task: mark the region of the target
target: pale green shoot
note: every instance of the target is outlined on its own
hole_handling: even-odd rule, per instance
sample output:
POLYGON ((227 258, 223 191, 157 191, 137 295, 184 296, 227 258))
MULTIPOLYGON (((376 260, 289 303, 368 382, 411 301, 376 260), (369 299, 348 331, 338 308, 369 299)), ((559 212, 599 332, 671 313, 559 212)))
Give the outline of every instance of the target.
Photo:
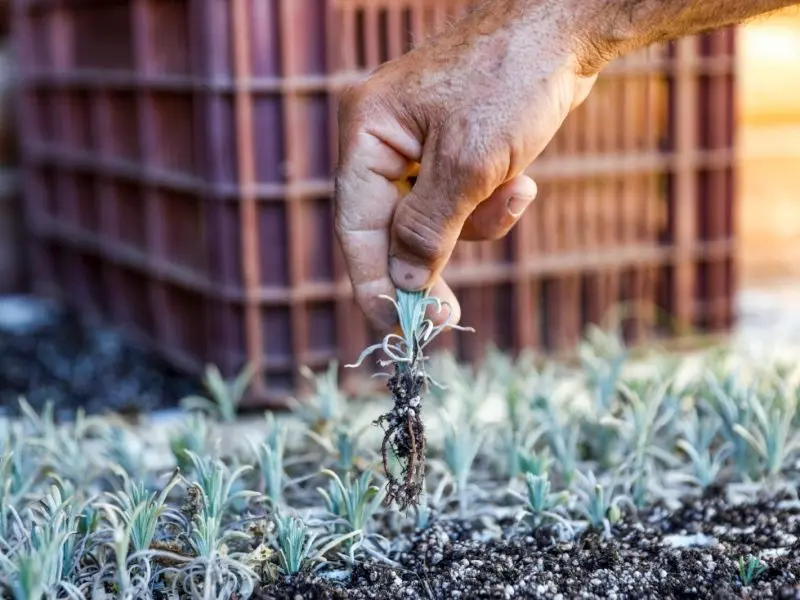
POLYGON ((238 408, 256 371, 253 365, 248 364, 237 377, 230 382, 225 381, 217 367, 213 365, 208 365, 203 379, 203 383, 209 393, 210 399, 200 396, 190 396, 183 399, 180 405, 186 410, 201 410, 217 416, 224 422, 232 423, 236 420, 238 408))

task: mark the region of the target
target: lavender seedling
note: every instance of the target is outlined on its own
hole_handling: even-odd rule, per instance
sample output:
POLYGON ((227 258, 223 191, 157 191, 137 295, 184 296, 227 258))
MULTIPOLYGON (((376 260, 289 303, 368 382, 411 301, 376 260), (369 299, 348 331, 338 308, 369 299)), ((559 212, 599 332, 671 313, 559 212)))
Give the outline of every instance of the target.
MULTIPOLYGON (((103 544, 109 547, 115 558, 115 562, 104 565, 94 577, 94 590, 101 590, 105 587, 104 582, 107 573, 113 565, 115 569, 115 585, 116 597, 125 600, 149 599, 153 597, 150 591, 150 583, 153 575, 147 551, 139 553, 130 554, 130 549, 132 545, 132 534, 136 522, 147 508, 146 503, 140 503, 129 513, 125 517, 125 522, 120 521, 121 513, 111 505, 99 505, 107 522, 107 529, 105 533, 110 534, 110 539, 104 540, 103 544)), ((109 596, 100 594, 104 598, 109 596)))
POLYGON ((190 472, 193 466, 190 454, 201 456, 207 455, 213 451, 215 438, 212 425, 202 412, 191 414, 186 422, 182 424, 182 431, 170 437, 169 442, 170 449, 178 466, 184 474, 190 472))
POLYGON ((543 433, 550 451, 556 459, 555 464, 565 486, 571 486, 578 471, 579 453, 580 427, 574 423, 558 424, 554 417, 549 417, 537 431, 543 433))
POLYGON ((39 448, 43 451, 42 463, 47 468, 56 473, 63 479, 68 480, 77 487, 81 488, 86 487, 97 475, 101 467, 97 458, 92 452, 88 452, 85 443, 96 421, 91 418, 87 418, 83 410, 79 408, 73 422, 57 426, 49 417, 42 424, 42 429, 47 432, 45 437, 36 437, 30 441, 30 445, 39 448))
POLYGON ((70 579, 76 563, 76 549, 77 511, 68 500, 63 500, 59 491, 54 487, 41 503, 29 509, 24 522, 12 508, 15 529, 13 549, 5 540, 0 540, 0 548, 7 546, 11 552, 0 551, 0 580, 8 584, 14 599, 20 599, 65 596, 81 600, 82 596, 70 579))
POLYGON ((23 417, 22 423, 24 428, 28 431, 24 432, 30 437, 46 438, 55 436, 57 428, 54 412, 54 404, 52 400, 47 401, 42 409, 41 414, 38 414, 35 410, 24 398, 19 398, 20 409, 23 417))
POLYGON ((459 505, 459 514, 462 519, 466 517, 468 506, 468 479, 474 461, 483 442, 483 436, 473 424, 462 420, 461 426, 457 427, 451 422, 447 420, 444 442, 444 461, 455 484, 458 495, 459 505))
POLYGON ((250 467, 243 466, 231 472, 225 464, 219 460, 201 458, 189 453, 190 458, 194 464, 197 482, 192 485, 198 497, 198 509, 193 516, 188 543, 195 557, 179 571, 181 577, 174 579, 172 592, 176 593, 179 580, 184 590, 194 598, 210 599, 235 595, 249 598, 259 577, 238 558, 243 555, 229 551, 229 545, 234 542, 243 542, 249 540, 249 535, 234 528, 237 524, 226 525, 226 516, 232 503, 258 496, 257 492, 243 490, 234 492, 235 483, 250 467))
POLYGON ((746 476, 752 474, 754 467, 754 452, 747 440, 736 432, 738 428, 749 430, 753 417, 752 406, 758 402, 755 398, 755 390, 741 386, 734 376, 725 377, 708 374, 705 379, 705 384, 702 396, 708 406, 719 416, 722 426, 721 430, 724 437, 732 446, 732 458, 737 472, 746 476))
POLYGON ((286 575, 294 575, 300 572, 305 562, 312 555, 316 535, 308 529, 302 521, 291 516, 276 513, 273 518, 276 528, 278 546, 281 562, 281 568, 286 575))
POLYGON ((710 417, 701 418, 698 410, 693 410, 683 432, 683 437, 676 442, 677 448, 684 452, 689 459, 691 471, 688 478, 703 491, 709 488, 717 480, 727 458, 731 452, 731 445, 727 442, 720 445, 716 450, 712 450, 712 445, 720 429, 719 421, 710 417))
POLYGON ((381 342, 365 349, 355 364, 346 366, 353 368, 360 366, 365 358, 381 349, 388 359, 378 361, 380 366, 393 366, 393 374, 389 376, 388 386, 394 402, 392 410, 378 418, 376 422, 384 428, 384 435, 381 448, 384 471, 387 478, 386 503, 396 502, 402 510, 418 504, 424 485, 426 440, 422 417, 422 393, 430 379, 426 372, 425 365, 428 360, 424 353, 425 348, 447 327, 467 332, 473 329, 450 324, 450 315, 441 325, 435 325, 426 315, 427 307, 434 307, 439 313, 446 304, 424 292, 407 292, 398 289, 396 300, 386 296, 381 297, 393 303, 399 320, 401 335, 390 333, 381 342), (399 478, 392 474, 387 461, 390 449, 402 464, 402 471, 399 478))
POLYGON ((563 509, 569 498, 569 493, 565 491, 558 493, 551 493, 551 486, 547 472, 540 476, 527 473, 525 477, 526 494, 522 495, 512 490, 511 494, 524 502, 526 514, 531 517, 533 529, 537 529, 548 520, 555 521, 568 531, 573 529, 564 516, 563 509))
POLYGON ((597 414, 601 416, 607 414, 611 409, 624 364, 628 357, 628 353, 621 336, 606 333, 597 327, 592 325, 587 332, 586 339, 579 344, 579 354, 582 370, 585 374, 588 388, 592 391, 597 414))
POLYGON ((624 455, 623 470, 630 476, 632 499, 636 509, 643 509, 649 502, 651 482, 657 461, 670 466, 675 463, 674 457, 660 447, 658 442, 668 434, 675 416, 678 412, 678 399, 668 392, 669 381, 661 383, 652 393, 643 382, 639 393, 620 383, 619 389, 625 400, 620 418, 607 416, 601 422, 612 426, 620 432, 624 455))
POLYGON ((445 393, 439 394, 440 404, 439 408, 448 414, 462 420, 473 420, 480 411, 482 405, 495 391, 498 387, 495 374, 491 373, 487 367, 477 369, 467 365, 460 365, 451 357, 450 361, 449 384, 445 393))
POLYGON ((789 460, 800 448, 800 436, 793 426, 794 415, 797 409, 797 405, 794 398, 786 398, 774 396, 767 402, 763 403, 754 396, 750 396, 750 404, 753 416, 755 421, 753 431, 749 431, 739 424, 734 424, 733 429, 740 436, 756 451, 762 460, 766 474, 773 479, 778 475, 789 460))
POLYGON ((316 374, 306 366, 300 366, 300 374, 312 384, 314 392, 310 402, 300 402, 291 397, 290 401, 296 411, 308 424, 313 432, 319 433, 329 430, 333 424, 340 421, 346 410, 346 397, 339 387, 338 378, 339 361, 331 361, 326 371, 320 374, 316 374))
POLYGON ((280 505, 283 501, 283 495, 285 475, 284 465, 285 437, 283 431, 276 423, 272 413, 267 413, 268 431, 265 442, 252 448, 257 458, 259 469, 263 481, 266 496, 273 505, 280 505))
MULTIPOLYGON (((0 496, 6 499, 9 505, 16 505, 33 487, 38 481, 43 470, 43 466, 35 453, 30 451, 32 444, 18 423, 10 423, 4 428, 3 437, 0 442, 0 496)), ((0 522, 0 535, 4 524, 0 522)))
POLYGON ((126 474, 136 477, 141 477, 146 471, 141 442, 128 431, 117 425, 111 425, 103 430, 103 439, 105 443, 106 455, 112 464, 118 465, 126 474))
POLYGON ((504 384, 505 390, 504 397, 506 409, 506 420, 509 429, 515 437, 518 433, 523 419, 523 414, 525 406, 524 399, 537 375, 534 367, 533 355, 527 351, 521 353, 515 362, 506 354, 493 347, 487 354, 487 365, 490 371, 494 373, 494 379, 504 384))
POLYGON ((29 534, 29 541, 10 558, 0 552, 0 578, 10 590, 14 600, 29 600, 33 598, 56 597, 65 597, 76 600, 82 600, 83 596, 76 586, 61 578, 60 552, 63 545, 71 534, 67 531, 59 532, 53 537, 46 536, 37 525, 29 534))
POLYGON ((203 515, 204 519, 214 519, 221 522, 231 504, 240 499, 247 499, 259 496, 257 492, 245 490, 234 491, 235 482, 245 473, 251 469, 247 466, 242 466, 231 472, 221 460, 197 456, 192 453, 188 454, 195 468, 196 486, 202 494, 203 515))
POLYGON ((578 508, 588 522, 589 526, 595 529, 603 529, 606 536, 611 536, 611 526, 618 522, 621 517, 619 504, 631 500, 625 496, 612 494, 616 486, 604 486, 597 482, 594 474, 590 471, 587 476, 579 473, 583 485, 576 489, 579 501, 578 508))
POLYGON ((367 470, 358 478, 347 477, 344 481, 338 475, 332 471, 325 469, 321 472, 331 479, 330 493, 320 488, 317 489, 324 499, 329 512, 342 521, 349 531, 360 531, 366 538, 367 529, 370 521, 377 510, 383 498, 379 488, 371 484, 372 474, 367 470))
POLYGON ((181 400, 181 406, 186 410, 192 411, 196 410, 207 411, 218 417, 224 422, 230 423, 235 422, 239 406, 255 373, 254 367, 249 363, 232 381, 227 383, 216 366, 210 364, 206 368, 203 383, 211 399, 200 396, 189 396, 181 400))
POLYGON ((550 459, 550 454, 547 448, 540 452, 536 452, 531 449, 521 447, 517 447, 516 451, 518 459, 519 469, 523 475, 545 476, 549 471, 550 459))
POLYGON ((638 393, 621 384, 620 389, 626 401, 622 409, 621 418, 605 417, 603 422, 616 427, 621 434, 625 454, 633 457, 633 461, 641 464, 647 456, 670 465, 672 459, 671 455, 660 448, 655 440, 665 438, 673 423, 679 407, 677 398, 668 392, 669 382, 664 382, 651 392, 638 393))
POLYGON ((303 570, 308 563, 317 563, 318 567, 326 562, 325 554, 342 543, 360 535, 361 531, 354 531, 335 538, 320 548, 317 547, 317 534, 312 532, 300 519, 277 512, 273 516, 276 532, 275 541, 280 557, 280 567, 284 574, 290 576, 295 575, 303 570))
POLYGON ((347 473, 356 467, 359 456, 359 438, 366 432, 366 426, 361 426, 357 428, 340 423, 336 423, 327 437, 310 430, 306 430, 306 435, 322 447, 329 457, 335 457, 335 467, 339 473, 347 473))
POLYGON ((35 526, 41 527, 46 538, 51 539, 58 538, 62 532, 69 532, 61 545, 60 569, 62 578, 70 581, 79 561, 76 551, 77 545, 77 533, 80 515, 88 502, 82 506, 78 505, 74 495, 62 494, 58 487, 53 484, 49 493, 36 504, 29 509, 30 521, 35 526))
POLYGON ((116 469, 123 479, 124 489, 110 495, 111 503, 104 505, 108 512, 116 513, 129 533, 130 542, 135 552, 141 552, 149 549, 155 536, 159 519, 165 515, 175 517, 174 511, 166 506, 167 495, 180 481, 179 472, 175 471, 170 479, 161 491, 149 493, 143 483, 133 483, 123 470, 116 469))
POLYGON ((746 562, 741 555, 738 560, 738 573, 740 580, 745 587, 749 586, 757 580, 767 569, 767 568, 761 561, 760 557, 750 556, 746 562))
POLYGON ((248 557, 243 553, 229 552, 227 544, 233 540, 246 541, 250 537, 241 532, 229 530, 223 533, 219 523, 214 518, 204 519, 198 516, 188 542, 194 556, 186 565, 179 569, 168 569, 164 571, 174 573, 172 580, 172 597, 188 597, 206 600, 237 597, 247 598, 251 596, 259 579, 258 575, 243 562, 248 557), (177 594, 180 587, 185 593, 181 595, 177 594))

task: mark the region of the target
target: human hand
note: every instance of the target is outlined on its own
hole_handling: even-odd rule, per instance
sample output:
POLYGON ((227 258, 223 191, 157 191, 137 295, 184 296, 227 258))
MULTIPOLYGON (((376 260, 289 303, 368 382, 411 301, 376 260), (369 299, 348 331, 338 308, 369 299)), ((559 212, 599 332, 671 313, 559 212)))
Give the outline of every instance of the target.
MULTIPOLYGON (((379 295, 395 296, 395 286, 410 291, 431 288, 433 294, 451 305, 453 322, 458 322, 461 310, 452 291, 440 277, 457 241, 497 239, 507 234, 536 195, 536 184, 523 173, 550 141, 570 112, 586 98, 605 59, 569 24, 575 16, 566 12, 567 4, 535 2, 522 13, 520 4, 531 0, 499 0, 474 11, 445 32, 394 61, 385 64, 363 83, 352 88, 341 98, 339 163, 336 179, 336 230, 358 302, 375 328, 386 332, 397 322, 392 306, 378 299, 379 295), (399 184, 418 169, 416 184, 407 194, 399 184)), ((438 323, 447 315, 430 315, 438 323)))

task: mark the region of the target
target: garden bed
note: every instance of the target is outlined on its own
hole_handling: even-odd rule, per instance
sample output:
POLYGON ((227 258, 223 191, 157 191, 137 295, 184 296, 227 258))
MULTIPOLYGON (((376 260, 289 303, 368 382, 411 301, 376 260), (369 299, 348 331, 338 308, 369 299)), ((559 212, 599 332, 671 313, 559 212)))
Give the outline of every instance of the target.
POLYGON ((800 547, 797 543, 800 504, 791 500, 755 502, 733 507, 721 495, 690 503, 675 512, 656 510, 642 515, 642 522, 622 523, 613 529, 613 537, 605 539, 599 533, 587 533, 574 542, 555 544, 543 536, 519 536, 482 541, 473 539, 477 532, 471 528, 466 530, 458 523, 437 524, 412 536, 412 547, 397 559, 404 569, 388 568, 375 560, 358 567, 345 588, 318 577, 299 577, 263 589, 256 597, 265 598, 426 598, 716 598, 752 597, 757 598, 797 598, 800 594, 800 547), (766 569, 750 588, 743 587, 739 574, 738 558, 754 554, 768 556, 766 569))
POLYGON ((0 400, 0 412, 5 408, 16 411, 16 399, 22 395, 37 410, 41 410, 47 401, 52 401, 57 411, 70 414, 80 407, 92 415, 109 410, 123 412, 144 412, 177 406, 179 398, 199 390, 199 386, 194 379, 178 372, 144 348, 136 345, 116 330, 102 326, 56 304, 24 297, 0 297, 0 400))
POLYGON ((715 349, 689 361, 670 355, 650 355, 631 365, 627 350, 616 337, 594 332, 581 347, 579 369, 491 353, 480 370, 466 369, 445 355, 429 365, 430 373, 449 387, 425 389, 418 404, 427 432, 427 465, 421 504, 404 511, 385 505, 385 467, 396 474, 403 465, 389 454, 385 466, 380 451, 385 432, 372 422, 392 406, 388 396, 350 399, 338 389, 335 367, 313 378, 316 390, 293 412, 242 422, 235 411, 247 378, 224 383, 212 369, 207 375, 208 398, 188 397, 171 420, 143 414, 138 422, 100 414, 60 422, 49 404, 38 410, 23 402, 20 418, 0 420, 0 581, 8 582, 6 596, 14 598, 474 598, 799 598, 800 544, 798 374, 793 363, 769 364, 715 349))

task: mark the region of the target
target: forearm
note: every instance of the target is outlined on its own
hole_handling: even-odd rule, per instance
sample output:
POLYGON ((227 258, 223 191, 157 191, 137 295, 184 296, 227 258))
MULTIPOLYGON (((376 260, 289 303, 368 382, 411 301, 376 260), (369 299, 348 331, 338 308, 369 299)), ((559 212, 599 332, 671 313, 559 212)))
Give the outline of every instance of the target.
POLYGON ((596 5, 596 21, 600 27, 598 34, 602 42, 623 53, 644 46, 743 22, 757 16, 765 14, 793 5, 800 5, 800 0, 589 0, 588 5, 596 5))
POLYGON ((482 24, 499 18, 513 29, 520 28, 541 36, 544 22, 550 24, 550 34, 556 38, 570 37, 584 73, 588 75, 595 73, 611 60, 644 46, 743 22, 757 16, 794 5, 800 5, 800 0, 486 0, 475 11, 473 17, 479 30, 482 24))

